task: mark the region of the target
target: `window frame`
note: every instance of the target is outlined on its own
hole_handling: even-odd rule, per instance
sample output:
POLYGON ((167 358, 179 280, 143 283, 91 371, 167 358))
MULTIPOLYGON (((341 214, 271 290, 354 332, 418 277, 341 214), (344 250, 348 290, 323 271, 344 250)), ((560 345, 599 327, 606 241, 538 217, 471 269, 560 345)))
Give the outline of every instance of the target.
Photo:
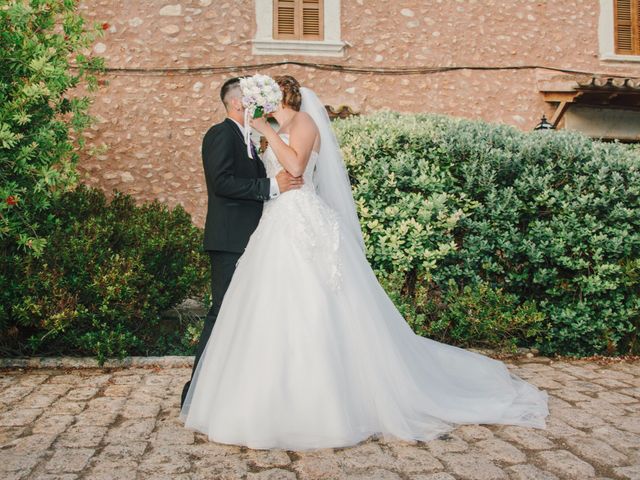
POLYGON ((608 62, 640 63, 640 54, 622 54, 616 53, 616 35, 615 28, 616 24, 615 11, 615 0, 600 0, 600 12, 598 29, 599 43, 599 57, 601 61, 608 62))
POLYGON ((290 35, 278 33, 278 24, 279 18, 278 5, 281 0, 273 0, 273 31, 272 35, 274 40, 290 40, 305 41, 309 40, 324 41, 324 0, 316 0, 319 13, 318 24, 319 22, 319 34, 305 37, 304 30, 304 20, 303 13, 304 5, 309 0, 284 0, 293 3, 297 13, 294 9, 294 33, 290 35))
POLYGON ((322 7, 321 18, 321 39, 278 39, 274 34, 275 29, 276 1, 272 0, 255 0, 256 30, 252 43, 252 54, 257 55, 299 55, 343 57, 346 43, 341 40, 341 25, 340 18, 341 0, 321 0, 322 7))

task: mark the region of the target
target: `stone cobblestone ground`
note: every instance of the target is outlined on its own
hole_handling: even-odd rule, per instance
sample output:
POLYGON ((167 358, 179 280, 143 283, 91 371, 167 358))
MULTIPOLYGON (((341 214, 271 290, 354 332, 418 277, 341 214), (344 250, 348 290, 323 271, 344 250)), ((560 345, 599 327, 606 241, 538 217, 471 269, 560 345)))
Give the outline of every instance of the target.
POLYGON ((440 480, 473 480, 640 479, 640 361, 605 363, 578 361, 555 361, 537 357, 532 359, 507 362, 512 371, 549 392, 551 413, 546 430, 501 426, 462 426, 442 438, 429 442, 406 442, 371 439, 353 447, 309 452, 259 451, 209 442, 206 437, 183 428, 179 419, 179 393, 190 372, 187 366, 66 369, 62 368, 6 369, 0 371, 0 478, 7 480, 21 479, 62 480, 89 479, 195 479, 300 480, 323 479, 440 480))

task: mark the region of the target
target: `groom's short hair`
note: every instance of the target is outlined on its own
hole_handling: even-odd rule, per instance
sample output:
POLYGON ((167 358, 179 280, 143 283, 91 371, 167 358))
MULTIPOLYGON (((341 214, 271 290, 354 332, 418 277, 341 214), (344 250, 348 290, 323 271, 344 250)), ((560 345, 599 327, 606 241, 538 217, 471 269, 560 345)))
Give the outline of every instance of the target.
POLYGON ((234 77, 225 81, 221 88, 220 93, 220 97, 226 109, 228 107, 226 98, 229 92, 237 87, 239 88, 240 82, 240 77, 234 77))

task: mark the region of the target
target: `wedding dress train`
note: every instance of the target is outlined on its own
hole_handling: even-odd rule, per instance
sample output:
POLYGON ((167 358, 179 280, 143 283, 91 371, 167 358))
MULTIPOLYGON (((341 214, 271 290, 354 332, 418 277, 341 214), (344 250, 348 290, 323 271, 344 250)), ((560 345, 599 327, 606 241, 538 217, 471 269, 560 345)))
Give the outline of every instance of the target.
MULTIPOLYGON (((251 447, 301 450, 352 445, 374 434, 411 440, 430 440, 454 428, 456 424, 507 424, 543 428, 548 411, 547 394, 509 372, 501 361, 415 335, 379 284, 355 237, 343 233, 339 216, 314 192, 313 173, 318 156, 314 151, 306 168, 304 188, 285 193, 265 204, 263 216, 236 268, 209 341, 198 364, 180 416, 186 427, 205 433, 213 441, 251 447)), ((270 178, 282 168, 270 147, 263 156, 270 178)))

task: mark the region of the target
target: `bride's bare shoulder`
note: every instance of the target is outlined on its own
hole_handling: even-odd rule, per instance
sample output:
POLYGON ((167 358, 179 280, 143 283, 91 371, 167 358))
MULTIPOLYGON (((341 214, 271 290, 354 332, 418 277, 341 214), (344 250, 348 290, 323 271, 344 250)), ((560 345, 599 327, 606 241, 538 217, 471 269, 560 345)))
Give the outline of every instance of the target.
POLYGON ((292 124, 292 128, 309 129, 313 131, 317 131, 317 127, 314 121, 310 115, 306 112, 298 112, 294 118, 292 124))

